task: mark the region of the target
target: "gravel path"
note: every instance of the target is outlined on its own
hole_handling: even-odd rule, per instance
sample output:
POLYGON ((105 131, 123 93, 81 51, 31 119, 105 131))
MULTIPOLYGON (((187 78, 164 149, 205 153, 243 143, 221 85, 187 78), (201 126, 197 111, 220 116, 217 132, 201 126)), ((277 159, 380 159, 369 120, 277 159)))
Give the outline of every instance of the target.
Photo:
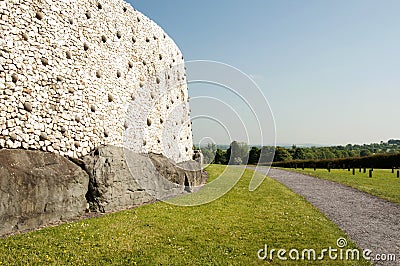
MULTIPOLYGON (((373 254, 396 254, 396 262, 374 263, 384 265, 400 265, 400 204, 392 203, 349 187, 333 182, 301 174, 275 169, 271 169, 267 175, 276 180, 303 197, 323 213, 343 230, 359 248, 372 250, 373 254)), ((267 167, 259 167, 258 171, 267 174, 267 167)))

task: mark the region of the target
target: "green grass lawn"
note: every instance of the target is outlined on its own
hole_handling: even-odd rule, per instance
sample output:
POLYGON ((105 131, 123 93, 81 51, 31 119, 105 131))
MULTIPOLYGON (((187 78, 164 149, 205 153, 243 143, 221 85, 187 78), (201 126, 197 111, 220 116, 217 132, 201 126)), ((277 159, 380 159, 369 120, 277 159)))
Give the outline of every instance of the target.
MULTIPOLYGON (((362 262, 348 261, 289 261, 262 261, 257 258, 257 251, 267 244, 270 248, 281 249, 314 249, 319 251, 330 246, 336 249, 336 240, 341 237, 346 237, 342 231, 302 198, 272 179, 266 179, 259 189, 253 192, 247 190, 253 171, 247 170, 243 176, 231 191, 219 199, 208 204, 195 207, 180 207, 161 202, 127 211, 120 212, 78 222, 70 223, 0 240, 0 264, 5 265, 181 265, 260 265, 264 264, 277 265, 281 264, 304 265, 316 264, 333 265, 360 265, 362 262)), ((225 167, 212 165, 208 169, 211 179, 215 179, 225 167)), ((355 248, 351 242, 348 247, 355 248)))
POLYGON ((337 169, 332 169, 330 174, 327 169, 317 169, 317 172, 312 169, 307 169, 303 170, 299 169, 295 170, 290 168, 290 171, 294 171, 312 176, 329 180, 343 184, 376 196, 396 203, 400 203, 400 178, 397 178, 396 171, 393 175, 392 170, 382 169, 374 169, 372 178, 369 178, 368 168, 366 173, 360 172, 357 168, 354 176, 352 171, 337 169))

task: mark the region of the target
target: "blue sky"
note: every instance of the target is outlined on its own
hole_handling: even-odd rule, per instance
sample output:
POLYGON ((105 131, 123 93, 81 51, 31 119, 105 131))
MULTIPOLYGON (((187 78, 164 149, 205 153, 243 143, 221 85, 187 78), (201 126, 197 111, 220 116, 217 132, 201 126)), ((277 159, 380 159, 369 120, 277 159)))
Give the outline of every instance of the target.
MULTIPOLYGON (((252 76, 267 98, 274 115, 276 124, 276 138, 278 143, 299 144, 304 143, 327 144, 369 143, 400 137, 400 38, 400 1, 396 0, 373 1, 369 0, 337 0, 333 1, 307 0, 250 0, 246 1, 228 0, 204 0, 200 1, 168 0, 129 0, 133 6, 159 24, 174 40, 183 52, 186 60, 195 60, 199 59, 219 61, 233 66, 252 76)), ((206 126, 197 127, 193 125, 195 142, 211 133, 206 126)), ((224 141, 215 130, 213 138, 219 143, 224 141)), ((199 89, 189 86, 191 95, 195 97, 199 89)))

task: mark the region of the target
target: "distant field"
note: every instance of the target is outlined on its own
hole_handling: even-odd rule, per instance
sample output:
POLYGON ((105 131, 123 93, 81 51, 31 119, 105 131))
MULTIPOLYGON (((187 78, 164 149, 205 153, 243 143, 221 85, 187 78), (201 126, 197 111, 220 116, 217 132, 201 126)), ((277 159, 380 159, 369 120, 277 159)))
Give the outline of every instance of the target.
POLYGON ((367 168, 367 173, 359 172, 359 169, 356 169, 356 175, 352 175, 352 171, 337 169, 332 169, 330 174, 326 169, 317 169, 315 172, 314 169, 307 169, 303 170, 299 169, 296 170, 292 169, 282 169, 307 174, 312 176, 329 180, 343 184, 365 192, 375 196, 380 197, 395 203, 400 203, 400 178, 397 178, 396 173, 392 174, 392 170, 378 169, 374 169, 373 174, 373 178, 369 178, 368 170, 367 168))
MULTIPOLYGON (((257 251, 268 244, 271 249, 314 249, 318 251, 331 247, 336 248, 337 238, 346 237, 342 231, 306 201, 275 181, 267 178, 256 192, 248 192, 248 186, 253 172, 247 169, 245 174, 231 191, 221 198, 208 204, 196 207, 180 207, 162 203, 157 203, 118 213, 106 215, 102 217, 63 225, 5 239, 0 239, 0 264, 5 265, 154 265, 258 265, 263 264, 257 257, 257 251)), ((274 261, 263 261, 268 265, 277 265, 281 264, 302 265, 316 264, 325 265, 360 265, 361 262, 351 261, 280 261, 276 257, 274 261)), ((215 179, 225 167, 212 165, 208 169, 211 179, 215 179)), ((348 248, 355 248, 350 241, 348 248)), ((240 169, 229 168, 233 171, 240 171, 240 169)))

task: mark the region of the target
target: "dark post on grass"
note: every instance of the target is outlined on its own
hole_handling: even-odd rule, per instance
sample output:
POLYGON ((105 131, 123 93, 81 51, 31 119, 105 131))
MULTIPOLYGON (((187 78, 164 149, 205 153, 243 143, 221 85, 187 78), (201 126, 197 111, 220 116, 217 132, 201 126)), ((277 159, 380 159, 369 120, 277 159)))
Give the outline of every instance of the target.
POLYGON ((359 171, 361 174, 362 170, 361 165, 359 168, 359 171))
POLYGON ((400 170, 397 170, 397 178, 400 178, 400 170))
POLYGON ((363 173, 366 173, 366 168, 364 166, 363 173))
POLYGON ((392 172, 393 174, 395 170, 393 166, 392 168, 392 172))
POLYGON ((352 173, 353 171, 353 175, 355 175, 355 169, 354 167, 352 173))
POLYGON ((373 176, 373 169, 369 170, 369 177, 372 178, 373 176))

